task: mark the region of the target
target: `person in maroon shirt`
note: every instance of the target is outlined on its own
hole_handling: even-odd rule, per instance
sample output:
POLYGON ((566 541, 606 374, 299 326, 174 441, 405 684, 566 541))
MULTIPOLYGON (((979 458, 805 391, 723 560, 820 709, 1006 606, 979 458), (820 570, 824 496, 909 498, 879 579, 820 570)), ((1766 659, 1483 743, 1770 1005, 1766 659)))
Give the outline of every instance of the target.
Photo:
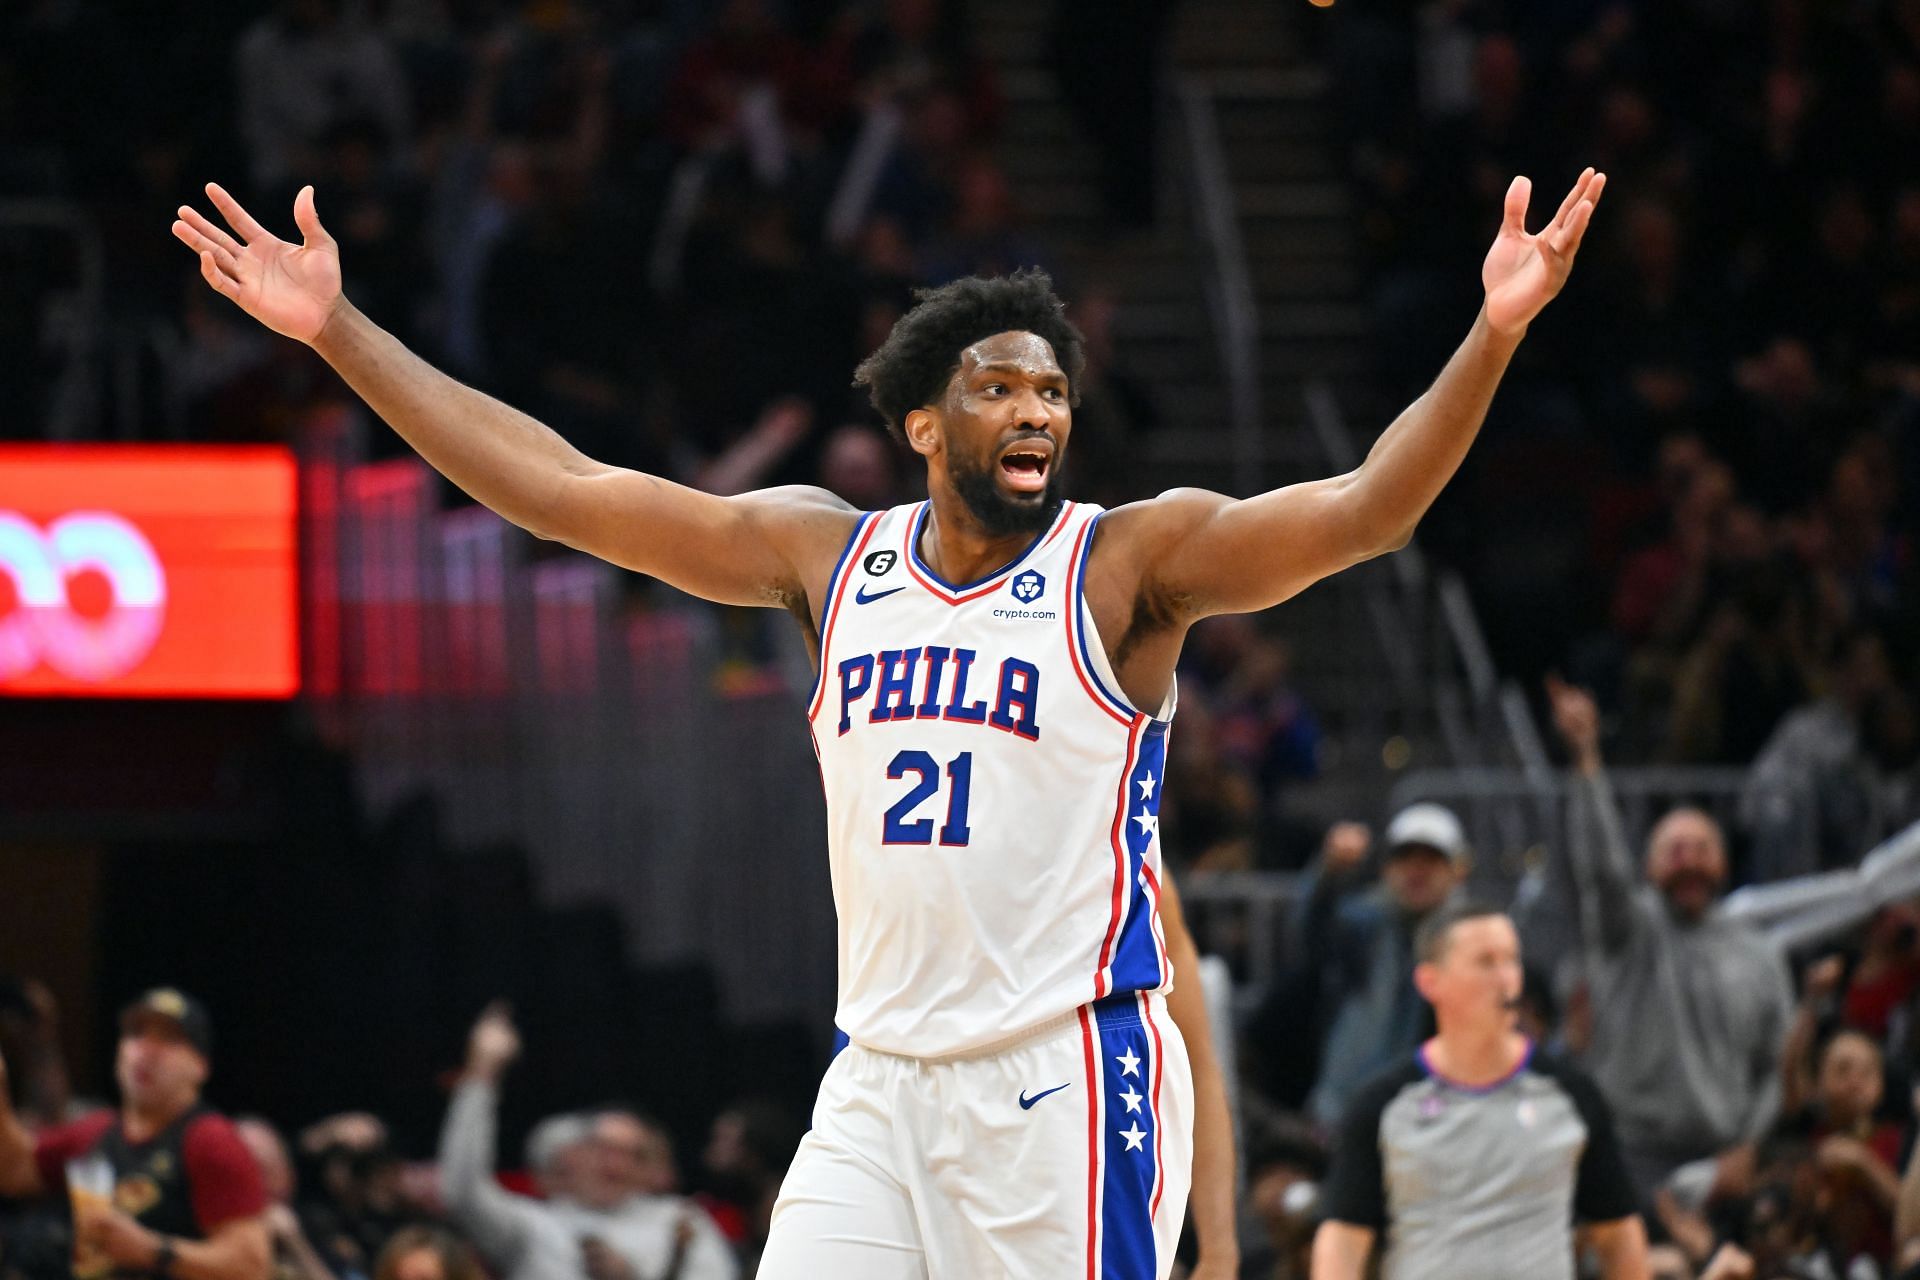
POLYGON ((25 1198, 64 1194, 67 1165, 84 1157, 102 1157, 111 1168, 114 1182, 111 1207, 89 1208, 76 1216, 75 1231, 81 1248, 110 1260, 116 1276, 156 1276, 168 1280, 267 1280, 271 1254, 264 1214, 268 1204, 259 1170, 228 1119, 202 1104, 201 1093, 209 1073, 211 1026, 205 1007, 177 991, 163 988, 149 992, 122 1012, 116 1069, 123 1107, 30 1135, 6 1101, 5 1063, 0 1061, 0 1197, 25 1198))

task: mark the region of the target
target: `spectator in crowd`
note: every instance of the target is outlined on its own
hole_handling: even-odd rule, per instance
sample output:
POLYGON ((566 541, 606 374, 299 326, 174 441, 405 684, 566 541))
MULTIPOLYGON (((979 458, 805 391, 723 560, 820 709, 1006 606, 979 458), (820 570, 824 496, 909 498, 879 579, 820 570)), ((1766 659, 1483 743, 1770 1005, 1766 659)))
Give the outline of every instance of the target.
POLYGON ((1499 911, 1456 902, 1434 912, 1419 929, 1415 983, 1433 1008, 1437 1029, 1408 1060, 1364 1082, 1342 1120, 1321 1202, 1323 1218, 1313 1248, 1314 1280, 1362 1280, 1377 1241, 1383 1247, 1378 1273, 1384 1279, 1571 1280, 1577 1272, 1569 1225, 1578 1221, 1580 1241, 1597 1255, 1607 1280, 1640 1280, 1647 1275, 1645 1232, 1605 1099, 1586 1075, 1531 1043, 1515 1026, 1522 979, 1518 933, 1499 911))
POLYGON ((1264 1123, 1247 1143, 1245 1213, 1249 1229, 1243 1232, 1245 1259, 1243 1274, 1251 1280, 1310 1280, 1312 1241, 1317 1223, 1320 1183, 1327 1171, 1328 1155, 1324 1142, 1300 1119, 1283 1114, 1264 1123))
POLYGON ((376 1262, 372 1280, 485 1280, 486 1274, 470 1245, 444 1228, 429 1226, 413 1226, 397 1231, 382 1250, 376 1262))
POLYGON ((249 149, 255 183, 270 188, 314 168, 315 150, 330 129, 351 120, 374 120, 392 143, 403 146, 410 134, 410 100, 404 68, 379 30, 353 17, 343 0, 283 0, 242 35, 236 55, 239 99, 236 121, 249 149))
POLYGON ((5 1098, 8 1091, 0 1080, 0 1196, 29 1197, 60 1194, 84 1177, 86 1194, 74 1196, 78 1256, 99 1258, 119 1274, 206 1280, 268 1280, 271 1252, 265 1217, 267 1205, 259 1170, 229 1119, 205 1105, 201 1096, 210 1072, 212 1032, 209 1014, 199 1002, 171 988, 156 988, 122 1010, 116 1068, 122 1107, 29 1136, 5 1098))
POLYGON ((384 1243, 397 1231, 422 1218, 417 1196, 409 1196, 401 1160, 391 1146, 386 1123, 369 1113, 356 1111, 332 1115, 303 1130, 299 1139, 300 1152, 311 1173, 307 1183, 320 1194, 301 1205, 301 1216, 307 1235, 322 1258, 341 1280, 366 1280, 384 1243))
POLYGON ((235 1121, 236 1132, 258 1166, 268 1202, 265 1218, 273 1250, 274 1280, 337 1280, 331 1270, 311 1244, 294 1206, 297 1183, 292 1161, 284 1140, 272 1123, 258 1116, 244 1116, 235 1121))
POLYGON ((1920 817, 1920 772, 1916 772, 1913 710, 1895 679, 1883 637, 1863 628, 1843 640, 1824 697, 1785 716, 1755 761, 1741 794, 1740 817, 1751 839, 1750 880, 1767 881, 1855 865, 1869 848, 1920 817))
POLYGON ((571 1184, 571 1198, 542 1202, 509 1193, 494 1180, 493 1155, 500 1081, 521 1050, 518 1034, 502 1006, 486 1009, 471 1032, 465 1065, 447 1115, 440 1150, 441 1186, 448 1212, 500 1272, 518 1280, 734 1280, 736 1264, 714 1224, 694 1204, 664 1193, 661 1161, 650 1157, 643 1128, 631 1115, 598 1117, 591 1140, 593 1158, 583 1162, 571 1184))
POLYGON ((1319 1072, 1306 1106, 1310 1114, 1329 1130, 1337 1124, 1354 1092, 1366 1078, 1415 1048, 1426 1033, 1429 1014, 1412 977, 1414 936, 1424 920, 1452 898, 1466 873, 1468 853, 1464 831, 1450 809, 1424 802, 1401 810, 1387 827, 1379 885, 1363 893, 1359 874, 1371 847, 1371 833, 1361 824, 1341 823, 1329 830, 1322 852, 1302 878, 1292 931, 1292 966, 1320 974, 1312 1025, 1321 1029, 1319 1072))
POLYGON ((703 1158, 708 1195, 702 1199, 711 1204, 737 1247, 748 1275, 752 1273, 768 1237, 772 1209, 787 1168, 806 1127, 784 1107, 770 1099, 756 1098, 738 1101, 715 1117, 703 1158))
POLYGON ((22 1124, 31 1132, 75 1119, 71 1090, 59 1044, 59 1012, 56 1000, 43 982, 0 976, 0 1060, 11 1064, 9 1101, 22 1124))
POLYGON ((1638 883, 1600 753, 1598 711, 1589 693, 1555 680, 1549 683, 1555 722, 1574 762, 1567 847, 1548 861, 1549 895, 1576 925, 1593 1031, 1583 1061, 1618 1110, 1620 1135, 1629 1168, 1644 1198, 1680 1165, 1732 1151, 1763 1136, 1779 1112, 1779 1059, 1791 1010, 1791 982, 1779 955, 1752 925, 1721 917, 1715 904, 1729 874, 1722 833, 1711 817, 1697 809, 1677 808, 1659 820, 1647 842, 1644 883, 1638 883))

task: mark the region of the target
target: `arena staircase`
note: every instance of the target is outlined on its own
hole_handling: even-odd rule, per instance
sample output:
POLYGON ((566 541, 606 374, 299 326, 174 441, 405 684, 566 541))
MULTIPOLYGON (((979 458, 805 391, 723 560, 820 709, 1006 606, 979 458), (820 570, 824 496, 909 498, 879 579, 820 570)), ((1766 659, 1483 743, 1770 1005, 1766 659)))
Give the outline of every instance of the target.
MULTIPOLYGON (((1157 487, 1191 484, 1242 494, 1335 472, 1341 436, 1362 452, 1384 421, 1342 422, 1338 406, 1363 403, 1367 329, 1353 200, 1341 171, 1325 73, 1308 55, 1302 11, 1265 0, 1185 0, 1174 19, 1168 101, 1161 113, 1160 218, 1152 231, 1114 236, 1102 226, 1095 153, 1065 105, 1048 58, 1050 8, 1014 0, 975 0, 975 45, 995 62, 1009 108, 999 153, 1027 214, 1063 266, 1068 290, 1096 285, 1123 300, 1115 324, 1118 365, 1152 387, 1161 421, 1137 445, 1157 487), (1234 388, 1206 240, 1205 176, 1209 150, 1230 205, 1255 322, 1246 398, 1256 415, 1253 441, 1236 437, 1234 388)), ((1420 565, 1379 562, 1310 591, 1272 616, 1294 653, 1298 684, 1329 730, 1323 776, 1290 792, 1286 807, 1304 826, 1350 816, 1378 819, 1394 780, 1416 767, 1495 762, 1460 694, 1442 693, 1460 663, 1433 585, 1420 565), (1464 704, 1449 735, 1444 695, 1464 704)))

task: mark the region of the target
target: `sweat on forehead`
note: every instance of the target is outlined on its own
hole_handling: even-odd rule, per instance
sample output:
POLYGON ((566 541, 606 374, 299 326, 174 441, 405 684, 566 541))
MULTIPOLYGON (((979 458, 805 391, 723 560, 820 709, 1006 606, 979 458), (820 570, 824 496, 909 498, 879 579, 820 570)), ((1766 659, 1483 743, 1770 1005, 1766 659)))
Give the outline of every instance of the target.
POLYGON ((1050 343, 1036 334, 1022 331, 1010 331, 993 335, 973 343, 961 352, 956 372, 965 375, 988 366, 1001 366, 1019 370, 1033 377, 1063 374, 1050 343))

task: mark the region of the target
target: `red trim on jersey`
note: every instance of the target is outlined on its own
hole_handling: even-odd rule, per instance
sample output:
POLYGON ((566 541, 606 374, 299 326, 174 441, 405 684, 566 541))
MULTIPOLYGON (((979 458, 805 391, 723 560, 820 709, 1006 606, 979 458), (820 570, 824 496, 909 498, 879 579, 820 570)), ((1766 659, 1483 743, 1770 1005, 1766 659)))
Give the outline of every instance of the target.
MULTIPOLYGON (((938 599, 952 606, 968 603, 992 594, 1005 584, 1009 573, 1050 542, 1066 525, 1068 516, 1077 504, 1068 500, 1056 520, 1054 531, 1044 541, 1031 544, 1019 557, 998 569, 976 589, 968 589, 966 594, 954 594, 956 589, 942 585, 922 572, 917 561, 917 550, 914 544, 916 532, 922 523, 922 513, 917 510, 907 521, 902 554, 912 577, 938 599)), ((930 504, 922 503, 923 508, 930 504)))
POLYGON ((1098 707, 1117 722, 1132 729, 1134 721, 1122 715, 1096 691, 1080 661, 1078 639, 1075 625, 1080 604, 1081 582, 1078 573, 1084 541, 1094 522, 1090 519, 1082 526, 1070 558, 1065 607, 1062 612, 1065 619, 1067 647, 1072 665, 1084 691, 1098 707))
POLYGON ((1111 989, 1110 967, 1122 916, 1123 887, 1126 883, 1129 858, 1124 839, 1124 824, 1127 808, 1127 786, 1137 761, 1137 753, 1146 719, 1142 716, 1131 728, 1126 758, 1119 782, 1114 820, 1110 832, 1110 844, 1116 860, 1109 925, 1099 953, 1095 979, 1095 1000, 1104 997, 1111 989))
POLYGON ((1098 1113, 1102 1086, 1102 1081, 1097 1071, 1093 1032, 1088 1007, 1082 1006, 1078 1011, 1083 1037, 1083 1054, 1087 1074, 1089 1159, 1088 1176, 1087 1279, 1095 1280, 1099 1255, 1098 1238, 1099 1216, 1098 1202, 1100 1149, 1098 1113))
POLYGON ((1170 961, 1167 954, 1164 931, 1162 927, 1159 899, 1161 895, 1160 881, 1154 871, 1149 859, 1152 849, 1151 843, 1142 857, 1142 872, 1147 882, 1151 901, 1150 926, 1156 945, 1162 988, 1166 984, 1170 970, 1170 961))
POLYGON ((847 584, 855 576, 850 567, 859 562, 870 540, 884 519, 884 512, 873 517, 844 563, 848 567, 834 586, 824 615, 825 621, 821 631, 819 654, 819 686, 807 715, 810 721, 816 718, 825 697, 829 674, 830 640, 847 584))
POLYGON ((1162 1155, 1162 1136, 1165 1120, 1160 1105, 1163 1049, 1161 1038, 1150 1011, 1150 1002, 1146 993, 1141 993, 1138 997, 1141 1014, 1149 1029, 1154 1045, 1154 1057, 1151 1106, 1153 1110, 1155 1151, 1155 1174, 1149 1209, 1149 1230, 1156 1218, 1164 1181, 1164 1165, 1162 1155))
POLYGON ((1063 518, 1059 520, 1055 527, 1038 549, 1043 549, 1050 544, 1067 528, 1068 522, 1064 517, 1076 504, 1069 500, 1065 505, 1062 514, 1063 518))

